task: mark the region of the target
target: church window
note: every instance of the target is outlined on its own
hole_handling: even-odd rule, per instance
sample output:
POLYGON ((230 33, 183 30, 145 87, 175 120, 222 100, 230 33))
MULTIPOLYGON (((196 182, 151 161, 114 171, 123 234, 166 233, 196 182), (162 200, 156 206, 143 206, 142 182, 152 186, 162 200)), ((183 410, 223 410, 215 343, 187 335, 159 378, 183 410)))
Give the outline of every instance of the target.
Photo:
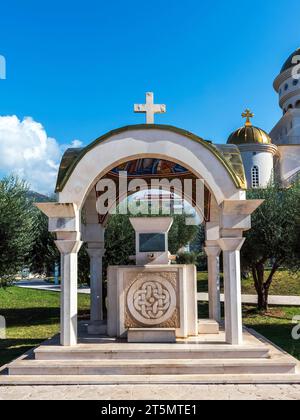
POLYGON ((251 177, 252 179, 251 178, 252 184, 252 188, 259 188, 259 170, 258 166, 254 166, 252 169, 251 177))
POLYGON ((285 91, 287 91, 289 87, 288 83, 284 85, 286 86, 284 87, 285 91))
POLYGON ((300 80, 296 79, 293 81, 293 85, 296 86, 297 86, 299 81, 300 80))

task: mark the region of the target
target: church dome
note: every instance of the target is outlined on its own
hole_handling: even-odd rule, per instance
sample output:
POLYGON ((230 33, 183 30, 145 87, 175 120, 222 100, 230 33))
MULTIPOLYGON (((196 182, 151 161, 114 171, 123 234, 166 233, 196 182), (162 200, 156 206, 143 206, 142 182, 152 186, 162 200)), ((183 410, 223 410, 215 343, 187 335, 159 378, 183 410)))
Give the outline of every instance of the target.
POLYGON ((285 72, 287 70, 291 68, 300 63, 300 60, 297 60, 297 56, 300 57, 300 48, 299 48, 291 54, 284 64, 281 70, 281 74, 285 72))
POLYGON ((245 126, 240 128, 231 134, 228 139, 227 144, 241 145, 246 144, 271 144, 272 142, 270 136, 263 130, 259 128, 252 125, 250 118, 254 117, 254 114, 251 113, 250 110, 246 110, 242 115, 246 120, 245 126))

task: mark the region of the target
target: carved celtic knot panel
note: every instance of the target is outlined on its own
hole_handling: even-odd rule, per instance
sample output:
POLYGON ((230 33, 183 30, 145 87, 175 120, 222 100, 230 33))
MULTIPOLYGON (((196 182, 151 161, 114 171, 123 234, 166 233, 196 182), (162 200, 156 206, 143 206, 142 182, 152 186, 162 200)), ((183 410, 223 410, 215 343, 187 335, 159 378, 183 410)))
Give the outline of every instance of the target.
POLYGON ((166 321, 171 318, 176 308, 176 293, 172 284, 162 277, 155 275, 149 276, 148 274, 147 279, 139 279, 133 283, 128 292, 127 297, 127 305, 130 313, 136 320, 146 325, 158 325, 166 321))
POLYGON ((166 313, 170 306, 170 294, 166 288, 161 283, 157 282, 145 282, 140 289, 135 292, 133 297, 134 301, 134 307, 144 318, 151 319, 159 319, 166 313))

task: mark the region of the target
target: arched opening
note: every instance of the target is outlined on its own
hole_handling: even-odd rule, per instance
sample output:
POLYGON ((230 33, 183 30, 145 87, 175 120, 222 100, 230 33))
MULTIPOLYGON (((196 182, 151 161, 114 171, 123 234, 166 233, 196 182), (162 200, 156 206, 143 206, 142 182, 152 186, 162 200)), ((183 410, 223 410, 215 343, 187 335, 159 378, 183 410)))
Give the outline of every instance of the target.
POLYGON ((298 100, 295 104, 295 108, 298 109, 300 109, 300 100, 298 100))
POLYGON ((100 223, 105 225, 105 221, 108 214, 114 211, 121 201, 130 196, 142 191, 162 190, 166 193, 172 194, 176 194, 182 199, 189 203, 189 205, 194 207, 199 217, 207 221, 210 219, 210 192, 203 181, 198 180, 196 176, 188 169, 173 161, 162 159, 149 157, 146 159, 133 159, 110 170, 95 186, 96 198, 100 199, 104 194, 107 202, 106 187, 106 183, 102 183, 103 179, 113 181, 116 193, 114 201, 110 199, 109 208, 103 212, 99 216, 100 223), (124 182, 126 185, 126 191, 124 191, 124 182), (123 185, 121 189, 121 182, 123 185))
MULTIPOLYGON (((106 282, 107 267, 119 264, 124 265, 131 263, 130 258, 134 251, 133 231, 128 218, 137 215, 150 217, 161 216, 170 216, 174 218, 174 225, 171 231, 172 240, 169 251, 180 258, 181 265, 185 259, 196 262, 196 249, 183 256, 182 249, 190 244, 189 235, 196 235, 204 240, 203 232, 205 224, 214 218, 214 214, 211 215, 211 209, 212 199, 211 194, 202 181, 198 180, 191 171, 175 162, 168 160, 147 157, 147 159, 133 159, 114 168, 107 173, 100 179, 91 191, 83 207, 84 223, 83 232, 87 232, 83 237, 88 250, 98 248, 104 258, 102 290, 99 290, 99 276, 92 294, 102 296, 102 308, 100 318, 105 314, 105 304, 107 295, 106 282), (128 206, 124 214, 124 201, 132 203, 138 198, 138 212, 131 213, 133 206, 128 206), (115 195, 113 199, 107 188, 108 181, 113 181, 115 195), (120 191, 120 183, 125 181, 128 191, 120 191), (175 232, 177 228, 179 236, 181 230, 181 236, 176 237, 175 232), (159 186, 159 190, 154 189, 152 185, 159 186), (98 230, 99 234, 97 239, 94 233, 98 230), (134 191, 129 185, 134 182, 134 191), (144 205, 140 207, 140 201, 144 201, 144 205), (118 238, 123 238, 120 245, 118 238), (119 232, 113 231, 120 228, 119 232), (94 226, 97 221, 98 227, 94 226), (186 228, 182 229, 184 223, 186 228)), ((198 256, 202 253, 201 262, 204 266, 204 243, 199 243, 198 256)), ((92 314, 91 318, 99 316, 99 312, 91 310, 92 314)))

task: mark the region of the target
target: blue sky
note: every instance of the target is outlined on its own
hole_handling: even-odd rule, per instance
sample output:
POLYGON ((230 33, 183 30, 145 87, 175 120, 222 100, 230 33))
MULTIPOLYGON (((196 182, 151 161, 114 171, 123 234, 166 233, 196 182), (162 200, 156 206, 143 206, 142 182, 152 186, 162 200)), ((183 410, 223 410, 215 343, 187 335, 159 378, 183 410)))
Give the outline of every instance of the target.
POLYGON ((59 145, 66 145, 77 139, 87 144, 108 130, 124 125, 144 122, 144 116, 132 114, 133 103, 144 103, 145 91, 155 91, 155 102, 167 104, 168 114, 156 117, 156 122, 178 126, 218 143, 225 143, 230 132, 242 125, 241 112, 249 106, 256 115, 255 124, 269 131, 281 115, 277 97, 272 87, 272 82, 289 54, 300 46, 300 0, 271 0, 244 2, 234 0, 209 2, 198 0, 155 0, 148 2, 133 0, 114 0, 56 1, 12 0, 1 3, 0 28, 0 55, 5 56, 7 63, 7 80, 0 80, 0 116, 16 115, 21 121, 28 116, 43 126, 49 137, 54 137, 59 145))

